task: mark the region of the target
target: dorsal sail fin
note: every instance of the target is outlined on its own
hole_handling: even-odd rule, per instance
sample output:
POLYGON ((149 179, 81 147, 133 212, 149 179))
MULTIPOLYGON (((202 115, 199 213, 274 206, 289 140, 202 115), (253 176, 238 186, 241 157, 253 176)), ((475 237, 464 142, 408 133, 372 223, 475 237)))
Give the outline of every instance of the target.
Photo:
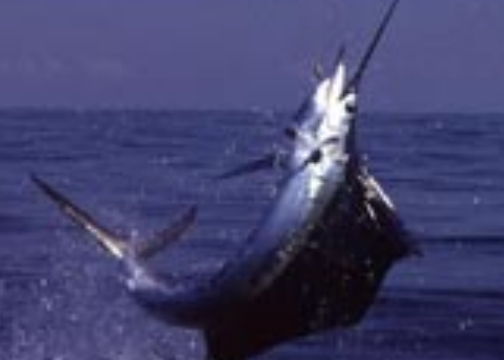
POLYGON ((316 61, 313 65, 312 72, 314 79, 318 82, 322 81, 325 77, 325 72, 323 66, 320 61, 316 61))

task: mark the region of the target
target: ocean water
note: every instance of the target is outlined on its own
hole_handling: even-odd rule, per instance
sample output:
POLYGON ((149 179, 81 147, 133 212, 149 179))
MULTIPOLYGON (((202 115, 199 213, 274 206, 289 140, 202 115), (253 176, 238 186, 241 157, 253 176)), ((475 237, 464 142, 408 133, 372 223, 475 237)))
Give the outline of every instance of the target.
MULTIPOLYGON (((28 180, 29 173, 36 173, 66 193, 107 224, 132 237, 143 237, 163 227, 180 211, 193 204, 199 204, 198 222, 184 241, 155 260, 155 267, 180 275, 215 269, 236 250, 254 227, 274 195, 278 173, 268 172, 226 182, 214 180, 217 173, 280 145, 282 129, 289 123, 289 116, 257 112, 84 111, 25 110, 0 111, 0 360, 115 360, 204 359, 203 341, 197 332, 169 326, 150 318, 128 297, 122 285, 121 268, 98 248, 90 238, 62 217, 28 180)), ((393 198, 408 228, 414 233, 425 254, 423 258, 409 259, 394 267, 369 313, 359 325, 350 329, 336 329, 286 343, 259 357, 263 359, 356 359, 425 359, 504 359, 504 115, 448 115, 368 114, 359 119, 360 144, 370 167, 393 198)))

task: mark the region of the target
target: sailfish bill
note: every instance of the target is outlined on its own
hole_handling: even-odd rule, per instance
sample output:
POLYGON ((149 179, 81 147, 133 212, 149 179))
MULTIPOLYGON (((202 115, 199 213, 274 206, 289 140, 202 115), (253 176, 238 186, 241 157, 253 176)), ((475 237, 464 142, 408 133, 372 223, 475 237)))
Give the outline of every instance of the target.
POLYGON ((394 0, 387 11, 385 16, 377 29, 373 38, 368 48, 360 62, 356 71, 354 75, 351 79, 347 84, 344 91, 342 93, 342 97, 346 96, 349 92, 358 92, 360 84, 373 56, 376 51, 378 46, 391 20, 400 1, 401 0, 394 0))
MULTIPOLYGON (((380 23, 353 76, 347 81, 339 95, 341 101, 351 93, 357 94, 361 83, 372 59, 385 32, 392 19, 400 0, 394 0, 389 7, 384 17, 380 23)), ((227 179, 249 174, 268 169, 285 168, 285 155, 281 152, 277 150, 258 159, 252 160, 225 172, 217 177, 217 179, 227 179)), ((327 96, 333 93, 332 89, 338 76, 334 76, 328 79, 324 77, 324 72, 321 64, 316 62, 313 69, 314 77, 322 84, 329 79, 329 88, 327 91, 327 96)), ((339 49, 335 58, 333 68, 337 70, 342 66, 346 51, 346 46, 342 45, 339 49)), ((288 128, 287 134, 290 140, 303 140, 302 134, 294 128, 288 128)), ((352 100, 348 105, 348 109, 352 112, 356 111, 352 100)), ((306 101, 304 106, 309 105, 309 101, 306 101)))

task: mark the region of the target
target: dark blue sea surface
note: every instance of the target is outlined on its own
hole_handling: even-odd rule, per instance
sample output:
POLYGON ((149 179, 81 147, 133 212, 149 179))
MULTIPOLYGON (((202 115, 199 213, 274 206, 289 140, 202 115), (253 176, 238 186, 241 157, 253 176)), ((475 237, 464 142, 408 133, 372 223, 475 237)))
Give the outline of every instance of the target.
MULTIPOLYGON (((236 252, 272 200, 279 174, 272 171, 225 182, 214 180, 218 173, 279 145, 289 116, 257 112, 83 111, 24 110, 0 111, 0 360, 196 360, 204 358, 203 341, 197 332, 168 326, 149 317, 128 296, 122 285, 121 266, 109 258, 89 237, 63 217, 32 185, 27 176, 34 172, 62 190, 103 221, 126 234, 141 238, 167 225, 178 212, 195 203, 200 205, 198 223, 185 240, 156 259, 155 267, 182 276, 197 271, 212 271, 236 252)), ((361 324, 349 330, 337 329, 287 343, 259 357, 273 360, 372 359, 424 359, 504 359, 504 115, 363 115, 358 124, 361 147, 374 174, 378 177, 395 202, 408 228, 414 233, 425 254, 424 258, 408 259, 393 268, 377 300, 361 324)))

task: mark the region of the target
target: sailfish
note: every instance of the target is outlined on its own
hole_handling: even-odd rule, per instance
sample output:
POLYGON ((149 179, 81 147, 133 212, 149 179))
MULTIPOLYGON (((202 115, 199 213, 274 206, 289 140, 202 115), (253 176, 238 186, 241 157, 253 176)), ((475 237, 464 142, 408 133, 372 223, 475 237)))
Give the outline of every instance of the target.
POLYGON ((339 52, 331 75, 321 79, 294 117, 293 126, 285 131, 292 145, 288 155, 271 154, 222 174, 222 179, 240 176, 275 165, 281 167, 283 175, 278 192, 261 221, 253 230, 241 248, 218 270, 202 278, 180 282, 149 267, 148 260, 171 244, 177 242, 195 222, 197 207, 189 207, 168 228, 142 242, 130 242, 101 224, 89 213, 64 194, 36 175, 31 176, 35 184, 63 213, 91 235, 103 249, 123 264, 127 276, 126 287, 135 300, 152 315, 168 323, 201 330, 204 336, 209 360, 244 360, 292 339, 336 327, 346 327, 358 322, 373 303, 384 277, 394 263, 403 258, 418 252, 389 197, 366 168, 357 147, 356 135, 357 99, 363 76, 399 1, 395 0, 391 4, 353 76, 348 79, 343 50, 339 52))

